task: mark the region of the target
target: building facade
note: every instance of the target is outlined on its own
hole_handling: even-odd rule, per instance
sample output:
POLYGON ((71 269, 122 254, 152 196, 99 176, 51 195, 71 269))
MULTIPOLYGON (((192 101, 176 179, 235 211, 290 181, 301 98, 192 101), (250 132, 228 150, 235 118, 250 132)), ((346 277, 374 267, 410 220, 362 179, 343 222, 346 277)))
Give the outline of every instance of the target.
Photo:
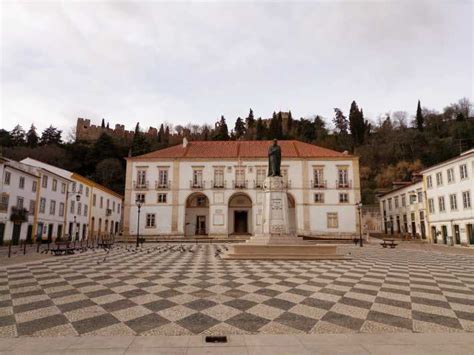
MULTIPOLYGON (((269 141, 198 141, 188 142, 185 138, 182 144, 127 159, 126 185, 124 211, 124 235, 135 235, 139 231, 140 235, 151 236, 188 236, 205 235, 211 236, 252 235, 262 232, 263 182, 267 174, 269 141), (140 220, 138 214, 136 200, 140 201, 140 220)), ((281 169, 287 188, 288 203, 290 211, 290 232, 300 235, 354 235, 358 230, 358 215, 356 205, 360 200, 359 166, 357 157, 297 141, 279 141, 282 151, 281 169)))
POLYGON ((380 196, 380 210, 382 214, 382 227, 385 234, 409 234, 415 237, 419 237, 422 239, 427 239, 427 217, 425 205, 425 199, 422 180, 420 179, 411 183, 395 186, 392 190, 380 196))
POLYGON ((428 221, 430 228, 430 238, 435 243, 441 243, 451 245, 466 245, 474 246, 474 210, 473 205, 474 183, 474 148, 454 158, 426 169, 422 171, 424 188, 426 192, 427 202, 427 207, 429 212, 428 221))

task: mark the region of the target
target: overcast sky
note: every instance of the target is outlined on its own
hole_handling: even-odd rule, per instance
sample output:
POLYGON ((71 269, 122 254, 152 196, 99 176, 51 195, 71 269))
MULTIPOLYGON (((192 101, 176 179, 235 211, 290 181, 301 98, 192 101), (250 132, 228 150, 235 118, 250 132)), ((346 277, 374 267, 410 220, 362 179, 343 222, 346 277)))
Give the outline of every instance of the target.
POLYGON ((213 123, 223 114, 233 126, 236 116, 245 117, 252 107, 256 116, 269 117, 273 111, 291 110, 294 117, 320 114, 332 121, 334 107, 340 107, 345 113, 354 99, 362 106, 367 117, 375 119, 382 113, 401 110, 414 114, 417 100, 421 99, 422 105, 439 110, 462 97, 473 98, 473 1, 399 1, 391 2, 372 1, 304 2, 210 2, 206 3, 130 2, 14 2, 1 4, 1 128, 10 129, 19 123, 26 129, 33 122, 40 130, 52 124, 66 131, 75 125, 77 117, 89 118, 98 125, 103 117, 112 125, 123 122, 131 130, 138 120, 142 127, 156 126, 165 121, 175 124, 198 123, 213 123))

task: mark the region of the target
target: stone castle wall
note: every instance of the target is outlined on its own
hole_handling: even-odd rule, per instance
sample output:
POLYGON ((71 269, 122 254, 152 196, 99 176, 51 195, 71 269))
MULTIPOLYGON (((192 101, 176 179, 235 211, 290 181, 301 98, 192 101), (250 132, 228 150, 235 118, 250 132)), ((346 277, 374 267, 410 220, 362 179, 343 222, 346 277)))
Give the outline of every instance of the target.
MULTIPOLYGON (((118 124, 115 125, 115 128, 111 128, 103 127, 95 125, 91 125, 90 119, 78 118, 76 126, 76 140, 89 141, 94 141, 98 139, 102 133, 106 133, 114 137, 132 141, 134 135, 134 131, 126 130, 124 125, 118 124)), ((157 136, 158 130, 152 126, 145 134, 152 136, 157 136)))

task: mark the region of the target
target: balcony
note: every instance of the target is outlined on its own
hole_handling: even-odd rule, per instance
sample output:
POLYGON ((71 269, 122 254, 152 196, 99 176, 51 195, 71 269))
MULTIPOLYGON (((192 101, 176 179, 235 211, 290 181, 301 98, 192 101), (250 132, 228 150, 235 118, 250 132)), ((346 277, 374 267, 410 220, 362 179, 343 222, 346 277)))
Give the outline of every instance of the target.
POLYGON ((111 216, 112 212, 113 211, 109 208, 107 208, 106 211, 106 216, 111 216))
POLYGON ((135 190, 148 190, 149 186, 149 182, 147 181, 143 182, 139 182, 133 181, 133 186, 135 190))
POLYGON ((204 189, 206 184, 205 185, 205 181, 196 181, 190 180, 190 188, 195 190, 204 189))
POLYGON ((344 181, 336 180, 336 188, 341 189, 348 189, 352 188, 352 180, 346 181, 344 181))
POLYGON ((232 184, 233 188, 236 189, 247 189, 248 187, 248 180, 242 180, 244 181, 238 180, 240 181, 234 181, 233 179, 232 184))
POLYGON ((311 188, 316 189, 325 189, 327 186, 327 182, 326 180, 322 181, 313 181, 312 179, 311 184, 311 188))
POLYGON ((11 208, 10 221, 11 221, 16 224, 21 223, 28 221, 28 211, 24 208, 13 207, 11 208))
POLYGON ((217 181, 211 180, 211 185, 213 189, 225 189, 226 187, 226 181, 217 181))
POLYGON ((162 182, 158 181, 155 181, 155 190, 165 190, 169 189, 171 185, 171 181, 167 180, 169 181, 162 182))

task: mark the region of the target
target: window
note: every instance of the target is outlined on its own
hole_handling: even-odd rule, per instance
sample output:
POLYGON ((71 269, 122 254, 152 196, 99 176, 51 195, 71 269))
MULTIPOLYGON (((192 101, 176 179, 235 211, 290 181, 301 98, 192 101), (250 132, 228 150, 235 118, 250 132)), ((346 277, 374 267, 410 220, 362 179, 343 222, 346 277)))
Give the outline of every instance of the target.
POLYGON ((281 173, 283 180, 286 186, 287 184, 288 186, 288 169, 286 168, 281 168, 281 173))
POLYGON ((348 176, 348 169, 346 168, 339 168, 338 171, 338 187, 343 188, 349 187, 348 176))
POLYGON ((386 200, 384 200, 382 201, 383 209, 384 213, 386 213, 386 200))
POLYGON ((120 207, 120 203, 118 203, 117 206, 117 212, 120 213, 121 211, 120 207))
POLYGON ((100 203, 99 204, 100 208, 103 208, 103 196, 101 196, 100 199, 100 203))
POLYGON ((0 211, 5 212, 9 211, 8 210, 8 202, 10 198, 10 196, 4 193, 3 193, 0 200, 0 211))
POLYGON ((6 185, 10 185, 11 175, 11 173, 7 171, 5 173, 4 180, 4 184, 6 185))
POLYGON ((19 187, 20 189, 24 189, 25 182, 25 178, 24 177, 20 177, 19 180, 19 187))
POLYGON ((57 180, 55 179, 53 179, 52 185, 52 189, 53 191, 57 191, 57 180))
POLYGON ((50 215, 54 215, 55 214, 56 202, 57 201, 51 200, 50 203, 50 208, 49 213, 50 215))
POLYGON ((314 177, 313 186, 315 188, 323 188, 324 186, 324 170, 322 167, 318 167, 313 170, 313 179, 314 177))
POLYGON ((86 187, 85 191, 87 192, 85 193, 87 198, 89 195, 89 187, 86 187))
POLYGON ((158 195, 157 202, 160 203, 166 203, 167 201, 167 194, 165 193, 159 193, 158 195))
POLYGON ((193 187, 202 187, 202 170, 200 169, 194 169, 193 172, 193 179, 192 183, 193 187))
POLYGON ((454 182, 454 170, 455 169, 451 168, 447 170, 447 177, 448 183, 450 183, 454 182))
POLYGON ((445 212, 445 202, 444 197, 439 197, 438 199, 439 211, 441 212, 445 212))
POLYGON ((143 193, 137 193, 136 196, 136 200, 134 201, 138 201, 142 203, 145 203, 145 194, 143 193))
POLYGON ((161 188, 167 188, 168 186, 168 170, 166 169, 159 169, 158 172, 158 187, 161 188))
POLYGON ((207 198, 204 196, 198 196, 196 199, 196 203, 198 207, 202 207, 206 206, 207 198))
POLYGON ((415 214, 413 211, 411 214, 411 221, 414 222, 415 222, 415 214))
POLYGON ((406 196, 404 193, 401 198, 401 203, 402 207, 405 207, 406 205, 406 196))
POLYGON ((64 194, 66 193, 66 185, 67 184, 63 183, 61 185, 61 193, 64 194))
POLYGON ((35 211, 35 209, 36 201, 34 200, 30 200, 29 213, 29 214, 34 215, 35 211))
POLYGON ((450 202, 450 209, 453 210, 457 210, 457 198, 456 194, 452 194, 449 196, 450 202))
POLYGON ((137 173, 137 187, 145 187, 146 185, 146 170, 138 170, 137 173))
POLYGON ((79 189, 78 193, 81 194, 83 193, 83 185, 81 184, 79 184, 79 189))
MULTIPOLYGON (((349 201, 349 197, 348 193, 340 193, 339 196, 339 203, 348 203, 349 201)), ((391 200, 388 201, 391 202, 391 200)))
POLYGON ((78 202, 77 209, 77 214, 80 215, 81 215, 82 210, 82 206, 81 202, 78 202))
POLYGON ((412 204, 416 203, 417 198, 417 194, 413 192, 412 194, 411 192, 409 196, 410 204, 412 204))
POLYGON ((436 178, 437 186, 439 186, 443 184, 442 173, 440 172, 438 173, 436 173, 436 178))
POLYGON ((147 214, 146 215, 146 228, 154 228, 155 226, 155 214, 153 213, 149 213, 147 214))
POLYGON ((420 220, 420 221, 424 221, 424 212, 422 211, 419 212, 420 220))
POLYGON ((395 197, 394 198, 394 207, 397 208, 399 207, 399 197, 397 196, 395 197))
POLYGON ((41 198, 40 201, 39 212, 41 213, 45 213, 46 204, 46 200, 45 198, 41 198))
POLYGON ((70 209, 70 213, 73 214, 74 214, 75 208, 75 201, 73 200, 71 200, 70 209))
POLYGON ((333 212, 329 213, 327 213, 327 228, 338 228, 338 214, 333 212))
POLYGON ((37 181, 33 181, 32 184, 32 192, 36 192, 37 190, 37 181))
POLYGON ((23 209, 24 204, 24 200, 23 197, 17 197, 17 203, 16 207, 19 209, 23 209))
POLYGON ((461 180, 464 179, 468 178, 467 164, 466 166, 466 164, 462 164, 461 166, 460 164, 460 176, 461 180))
POLYGON ((435 208, 434 201, 431 197, 429 200, 428 198, 428 202, 429 212, 430 214, 434 214, 435 212, 435 208))
POLYGON ((75 192, 76 190, 76 182, 73 182, 72 185, 72 191, 75 192))
POLYGON ((108 198, 106 201, 106 208, 109 209, 110 209, 110 201, 108 198))
POLYGON ((96 206, 96 196, 97 198, 96 194, 93 194, 93 199, 92 200, 93 206, 96 206))
POLYGON ((42 186, 43 188, 47 188, 48 184, 48 176, 44 175, 42 177, 42 186))
POLYGON ((427 188, 432 188, 432 178, 431 176, 427 176, 426 179, 427 188))
POLYGON ((62 201, 59 205, 59 216, 62 216, 60 217, 64 216, 64 214, 65 206, 63 202, 62 201))
POLYGON ((314 202, 317 203, 324 203, 324 194, 322 193, 315 193, 314 196, 314 202))
POLYGON ((88 214, 88 205, 84 204, 84 216, 87 216, 88 214))
POLYGON ((390 197, 388 200, 388 209, 389 211, 392 210, 392 200, 390 197))
POLYGON ((115 206, 116 204, 114 200, 112 206, 112 211, 115 212, 115 206))
POLYGON ((466 191, 462 193, 463 203, 463 205, 464 209, 468 209, 471 208, 471 202, 470 191, 466 191))
POLYGON ((266 168, 260 168, 262 167, 258 168, 257 167, 256 176, 256 187, 263 187, 264 181, 266 177, 266 168))
POLYGON ((418 197, 418 202, 421 203, 423 202, 423 195, 422 191, 418 191, 417 195, 418 197))
POLYGON ((240 167, 236 168, 235 169, 235 183, 236 187, 245 187, 245 169, 240 167))

